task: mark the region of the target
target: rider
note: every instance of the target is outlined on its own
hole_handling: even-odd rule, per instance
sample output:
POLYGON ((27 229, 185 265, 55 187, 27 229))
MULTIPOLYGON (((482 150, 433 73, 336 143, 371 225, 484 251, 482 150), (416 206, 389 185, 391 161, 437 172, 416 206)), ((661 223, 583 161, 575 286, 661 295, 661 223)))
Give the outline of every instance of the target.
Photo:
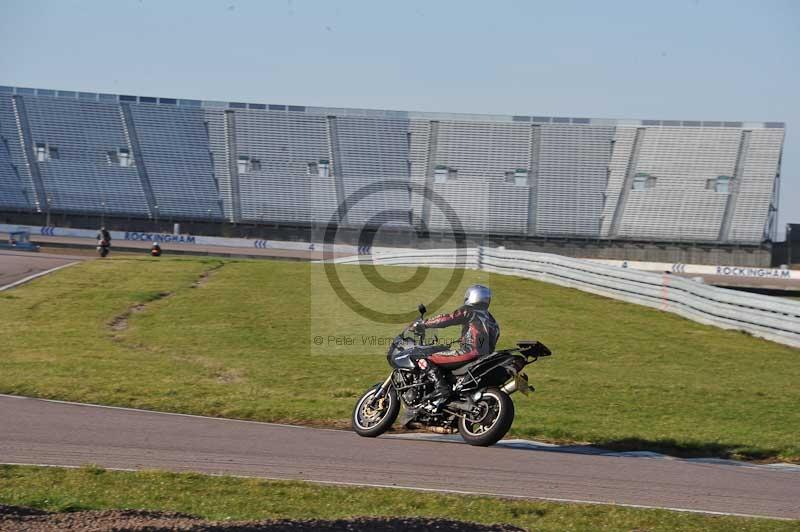
POLYGON ((110 246, 111 241, 111 237, 110 233, 105 226, 102 226, 97 234, 97 238, 98 242, 105 242, 105 244, 110 246))
POLYGON ((459 349, 451 350, 444 346, 439 346, 423 352, 417 362, 419 367, 428 372, 435 382, 435 390, 432 399, 436 399, 439 404, 446 402, 451 392, 451 388, 446 381, 442 369, 452 369, 465 364, 479 357, 494 352, 500 333, 499 325, 488 310, 491 299, 491 289, 482 285, 472 285, 465 291, 464 305, 450 314, 443 314, 426 320, 420 319, 412 324, 413 328, 420 333, 429 328, 443 328, 455 325, 462 325, 459 349))

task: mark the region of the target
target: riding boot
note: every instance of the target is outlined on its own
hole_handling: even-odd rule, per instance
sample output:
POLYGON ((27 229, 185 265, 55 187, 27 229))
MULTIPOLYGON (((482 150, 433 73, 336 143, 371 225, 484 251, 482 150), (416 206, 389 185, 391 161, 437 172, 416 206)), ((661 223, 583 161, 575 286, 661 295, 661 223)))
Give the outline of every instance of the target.
POLYGON ((434 364, 430 364, 428 371, 429 376, 431 377, 435 384, 434 391, 431 395, 431 400, 439 405, 445 403, 451 394, 451 387, 447 382, 441 369, 434 364))

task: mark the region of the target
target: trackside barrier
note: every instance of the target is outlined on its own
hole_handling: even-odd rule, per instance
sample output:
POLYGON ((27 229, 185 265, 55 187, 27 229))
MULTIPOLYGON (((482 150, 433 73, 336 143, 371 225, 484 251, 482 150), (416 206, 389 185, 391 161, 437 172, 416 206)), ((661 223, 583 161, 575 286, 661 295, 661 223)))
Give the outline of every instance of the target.
MULTIPOLYGON (((273 249, 303 251, 322 249, 322 244, 311 244, 307 242, 286 241, 202 236, 198 235, 131 231, 110 231, 112 242, 132 241, 147 242, 158 242, 162 244, 201 245, 242 248, 273 249)), ((0 232, 27 231, 34 235, 95 239, 97 234, 97 230, 43 226, 0 224, 0 232)), ((335 253, 359 253, 366 250, 350 245, 335 244, 330 247, 335 253)))
POLYGON ((655 272, 669 271, 673 273, 686 274, 713 275, 744 279, 751 278, 785 280, 800 280, 800 270, 793 270, 777 268, 749 267, 722 265, 708 265, 677 263, 667 263, 604 259, 594 259, 584 259, 593 262, 618 267, 655 272))
POLYGON ((447 267, 462 267, 544 281, 675 313, 695 321, 728 329, 742 330, 759 337, 795 347, 800 347, 800 302, 716 287, 668 274, 662 274, 629 269, 545 253, 482 247, 462 249, 462 261, 456 255, 455 249, 420 250, 375 250, 370 258, 345 257, 334 262, 345 264, 356 264, 363 262, 380 265, 447 267))
POLYGON ((389 248, 374 248, 371 255, 358 257, 353 256, 336 259, 334 263, 351 264, 374 264, 400 266, 418 266, 441 267, 445 268, 462 267, 470 269, 478 269, 480 251, 478 247, 459 250, 450 249, 434 250, 424 250, 389 248))

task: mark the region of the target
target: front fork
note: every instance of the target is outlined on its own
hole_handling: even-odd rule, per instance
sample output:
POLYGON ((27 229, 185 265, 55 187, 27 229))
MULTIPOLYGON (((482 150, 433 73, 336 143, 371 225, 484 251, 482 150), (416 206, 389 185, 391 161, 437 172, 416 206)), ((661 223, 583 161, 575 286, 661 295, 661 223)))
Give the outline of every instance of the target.
POLYGON ((369 406, 372 408, 375 406, 376 402, 381 402, 384 395, 385 395, 391 384, 393 373, 390 373, 386 380, 382 383, 376 394, 375 394, 370 402, 369 406))

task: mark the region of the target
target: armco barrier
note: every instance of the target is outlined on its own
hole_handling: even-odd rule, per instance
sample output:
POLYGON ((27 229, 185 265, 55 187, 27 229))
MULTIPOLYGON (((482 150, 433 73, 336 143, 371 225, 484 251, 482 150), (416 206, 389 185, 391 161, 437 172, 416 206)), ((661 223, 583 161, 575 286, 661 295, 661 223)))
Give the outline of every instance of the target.
MULTIPOLYGON (((271 241, 260 239, 253 239, 214 237, 184 234, 159 233, 132 231, 110 231, 112 242, 134 241, 145 242, 158 242, 162 244, 201 245, 243 248, 273 249, 303 251, 314 249, 314 245, 307 242, 285 241, 271 241)), ((0 232, 21 231, 27 231, 34 235, 39 235, 53 237, 63 237, 95 239, 98 231, 87 229, 0 224, 0 232)), ((359 247, 350 245, 336 244, 331 246, 332 251, 339 253, 359 253, 359 247)), ((321 245, 317 244, 318 249, 322 249, 321 245)))
POLYGON ((785 281, 794 280, 800 280, 800 270, 794 270, 775 268, 743 267, 737 266, 672 263, 664 263, 627 260, 597 259, 585 259, 595 263, 638 270, 657 272, 671 271, 673 273, 707 275, 716 275, 734 278, 747 279, 747 278, 772 279, 785 281))
POLYGON ((376 248, 370 256, 353 256, 336 259, 334 263, 345 264, 372 264, 402 266, 418 266, 441 267, 462 267, 470 269, 477 269, 479 265, 480 248, 465 248, 459 251, 453 249, 425 250, 390 248, 376 248))
POLYGON ((338 259, 337 263, 356 263, 363 261, 383 265, 446 267, 463 267, 540 280, 675 313, 695 321, 724 328, 743 330, 753 335, 795 347, 800 347, 800 302, 710 286, 699 282, 671 275, 634 270, 545 253, 477 247, 463 250, 461 259, 456 258, 456 249, 420 250, 378 250, 369 258, 350 257, 338 259))

